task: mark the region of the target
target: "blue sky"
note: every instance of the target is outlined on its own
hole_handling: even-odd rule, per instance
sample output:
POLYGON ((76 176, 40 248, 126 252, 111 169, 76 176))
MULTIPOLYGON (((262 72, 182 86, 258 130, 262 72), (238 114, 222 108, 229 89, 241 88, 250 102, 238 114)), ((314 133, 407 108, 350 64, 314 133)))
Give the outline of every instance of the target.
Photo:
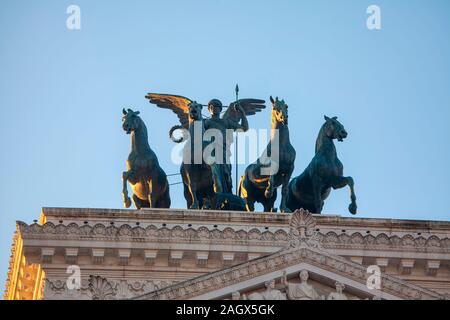
MULTIPOLYGON (((148 91, 185 95, 204 103, 215 97, 229 104, 234 98, 234 85, 239 82, 242 97, 268 98, 277 95, 289 104, 291 139, 297 151, 295 175, 300 174, 313 157, 315 140, 325 114, 338 117, 349 133, 348 139, 337 145, 339 156, 345 167, 345 174, 354 177, 360 217, 411 219, 450 220, 449 179, 450 150, 448 140, 450 136, 450 2, 435 0, 258 1, 254 0, 200 1, 44 1, 3 0, 0 15, 0 104, 2 119, 0 129, 1 202, 0 227, 0 289, 4 288, 12 237, 16 220, 31 222, 39 217, 41 206, 121 208, 121 176, 130 147, 129 137, 121 129, 121 107, 132 107, 139 110, 149 130, 150 144, 167 173, 178 172, 178 167, 170 161, 172 145, 166 131, 178 121, 169 111, 156 109, 143 98, 148 91), (369 31, 366 27, 366 8, 372 4, 380 5, 382 15, 382 31, 369 31), (66 27, 66 8, 71 4, 80 5, 82 30, 70 32, 66 27)), ((324 213, 348 216, 349 190, 333 191, 324 208, 324 213)), ((257 128, 269 128, 271 113, 267 110, 250 119, 250 126, 257 128)), ((171 189, 173 207, 185 208, 180 185, 171 189)))

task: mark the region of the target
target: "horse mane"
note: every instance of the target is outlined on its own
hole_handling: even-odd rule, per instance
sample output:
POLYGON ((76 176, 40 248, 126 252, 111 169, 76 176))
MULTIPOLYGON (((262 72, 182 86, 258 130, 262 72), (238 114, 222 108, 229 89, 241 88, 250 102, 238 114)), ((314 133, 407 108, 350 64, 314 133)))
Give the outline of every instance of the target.
POLYGON ((134 143, 137 148, 138 146, 138 141, 137 141, 139 138, 139 143, 142 147, 142 143, 146 148, 148 148, 150 151, 151 149, 148 139, 148 133, 147 128, 144 121, 143 121, 141 117, 138 116, 140 127, 140 132, 138 135, 135 131, 134 134, 134 143))
POLYGON ((140 126, 142 126, 143 137, 148 144, 148 131, 144 121, 138 116, 138 118, 140 122, 140 126))
POLYGON ((318 152, 322 146, 323 140, 325 135, 324 131, 327 124, 327 122, 325 122, 322 126, 318 134, 318 136, 316 140, 315 151, 316 155, 318 152))
POLYGON ((271 119, 272 129, 276 128, 277 124, 277 122, 276 118, 274 114, 274 108, 272 108, 271 115, 271 119))

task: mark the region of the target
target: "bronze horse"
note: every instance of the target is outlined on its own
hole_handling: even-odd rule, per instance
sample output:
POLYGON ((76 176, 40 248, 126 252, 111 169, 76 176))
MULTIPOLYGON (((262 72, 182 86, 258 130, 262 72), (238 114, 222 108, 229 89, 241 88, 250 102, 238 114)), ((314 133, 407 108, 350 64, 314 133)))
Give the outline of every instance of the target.
POLYGON ((127 184, 127 180, 130 184, 133 192, 133 200, 137 209, 146 208, 169 208, 171 203, 169 191, 169 185, 166 174, 160 166, 157 157, 150 147, 148 141, 147 129, 143 121, 139 116, 139 112, 136 112, 130 109, 127 111, 123 109, 122 127, 127 134, 131 134, 131 151, 126 162, 127 171, 122 173, 123 187, 123 200, 126 208, 131 207, 131 201, 128 195, 127 184))
POLYGON ((288 124, 288 106, 284 101, 270 97, 272 105, 272 116, 271 139, 262 157, 259 158, 256 163, 249 165, 246 169, 244 174, 241 178, 239 186, 239 194, 246 202, 246 207, 247 211, 254 212, 254 202, 262 203, 265 212, 276 212, 274 206, 277 196, 277 188, 282 185, 282 196, 280 208, 281 212, 291 212, 286 205, 286 199, 289 181, 293 172, 296 152, 290 142, 288 124))
POLYGON ((302 208, 312 212, 320 214, 322 212, 324 201, 330 194, 331 188, 336 189, 342 188, 346 186, 350 187, 351 203, 348 208, 351 214, 357 214, 357 209, 356 198, 354 190, 354 182, 352 177, 343 177, 343 166, 337 156, 336 148, 334 144, 333 140, 343 141, 348 135, 342 124, 337 119, 337 117, 330 118, 325 116, 326 121, 319 133, 316 143, 316 153, 310 164, 301 175, 293 179, 289 184, 287 205, 292 211, 302 208))

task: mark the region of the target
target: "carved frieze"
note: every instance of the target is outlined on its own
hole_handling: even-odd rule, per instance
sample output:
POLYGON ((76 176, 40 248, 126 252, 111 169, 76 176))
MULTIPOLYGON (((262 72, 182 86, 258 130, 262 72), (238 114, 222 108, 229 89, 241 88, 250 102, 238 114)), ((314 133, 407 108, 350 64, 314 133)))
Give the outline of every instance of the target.
MULTIPOLYGON (((189 241, 225 243, 238 243, 244 241, 256 241, 261 246, 278 244, 281 248, 287 245, 289 241, 289 232, 283 229, 262 232, 256 228, 247 231, 242 229, 229 227, 223 230, 215 228, 209 229, 204 226, 195 229, 191 228, 183 229, 184 226, 176 226, 171 229, 166 227, 158 228, 154 225, 150 225, 145 228, 125 224, 119 227, 97 223, 93 226, 87 225, 78 225, 74 222, 67 225, 60 224, 56 225, 51 222, 41 225, 35 223, 30 225, 23 222, 18 222, 19 229, 22 237, 30 239, 78 239, 82 238, 92 240, 111 240, 159 242, 164 241, 189 241)), ((300 216, 291 222, 290 229, 297 228, 296 232, 308 232, 313 234, 314 241, 321 244, 324 248, 370 248, 387 250, 397 247, 405 249, 409 248, 420 251, 450 252, 450 238, 442 238, 432 235, 428 238, 407 234, 400 237, 396 235, 389 235, 382 233, 375 236, 370 234, 364 236, 359 232, 338 234, 333 231, 323 233, 316 231, 312 223, 305 220, 300 216)), ((295 241, 302 238, 295 238, 295 241)))
POLYGON ((166 287, 174 283, 170 281, 148 280, 111 280, 100 276, 92 275, 89 278, 82 281, 80 288, 68 289, 66 282, 60 279, 54 280, 46 279, 45 284, 45 288, 44 299, 51 300, 117 300, 130 299, 139 295, 166 287))

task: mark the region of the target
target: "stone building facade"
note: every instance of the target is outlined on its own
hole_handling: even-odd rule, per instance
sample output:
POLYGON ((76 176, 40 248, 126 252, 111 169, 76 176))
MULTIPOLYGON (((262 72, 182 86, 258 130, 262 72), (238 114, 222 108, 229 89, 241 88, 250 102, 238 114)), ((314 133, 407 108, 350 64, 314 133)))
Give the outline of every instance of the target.
POLYGON ((314 215, 302 210, 289 215, 259 213, 163 209, 125 210, 60 208, 43 208, 39 221, 29 224, 17 221, 4 299, 150 299, 271 299, 447 299, 450 295, 450 222, 354 218, 326 215, 314 215))

